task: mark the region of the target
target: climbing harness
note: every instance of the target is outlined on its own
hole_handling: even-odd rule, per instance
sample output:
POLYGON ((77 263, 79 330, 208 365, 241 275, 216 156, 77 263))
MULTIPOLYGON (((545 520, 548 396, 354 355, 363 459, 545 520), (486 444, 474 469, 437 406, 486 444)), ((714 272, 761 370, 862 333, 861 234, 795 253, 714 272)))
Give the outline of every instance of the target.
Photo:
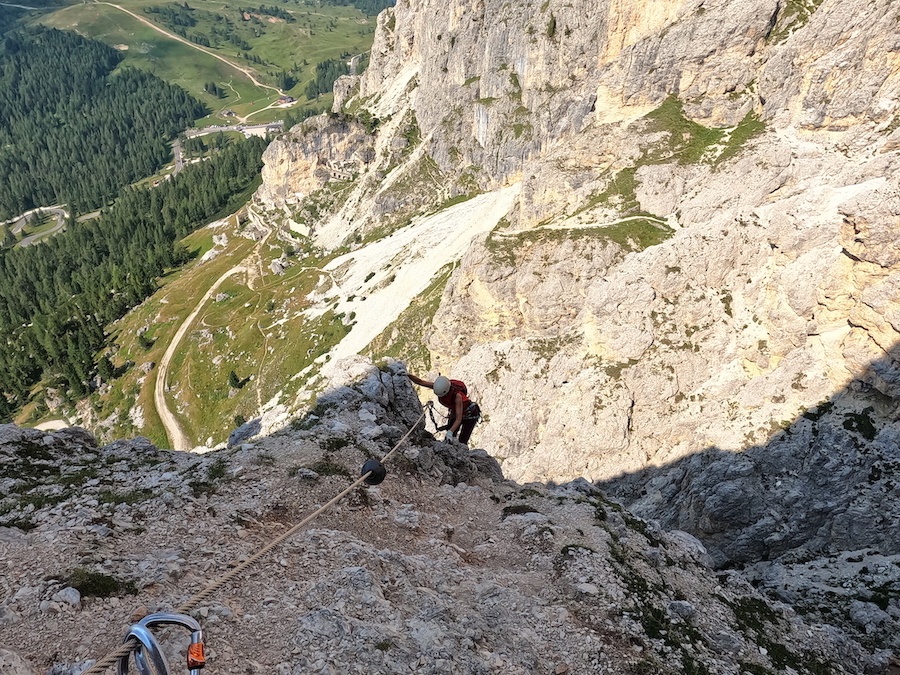
MULTIPOLYGON (((444 431, 448 430, 452 426, 454 419, 452 411, 450 415, 440 415, 444 423, 440 425, 435 416, 433 402, 429 402, 428 413, 436 432, 444 431)), ((463 422, 474 420, 476 425, 481 417, 481 410, 479 405, 475 402, 470 400, 463 412, 463 422)))
POLYGON ((386 476, 386 470, 383 465, 422 422, 426 414, 433 406, 433 402, 427 402, 421 414, 404 435, 381 460, 370 459, 363 465, 360 477, 350 485, 318 509, 245 560, 235 564, 230 570, 208 584, 172 613, 150 615, 130 628, 121 646, 98 661, 81 675, 99 675, 115 664, 119 664, 118 675, 126 675, 128 671, 128 658, 133 652, 136 665, 140 675, 169 675, 168 666, 150 629, 150 625, 161 625, 165 623, 177 623, 192 630, 192 642, 188 652, 188 665, 192 675, 198 675, 205 662, 204 650, 199 622, 186 615, 219 588, 252 565, 270 551, 295 534, 314 519, 329 509, 363 482, 372 485, 380 484, 386 476), (156 659, 154 654, 158 654, 160 658, 156 659))
POLYGON ((188 629, 191 633, 191 640, 187 652, 187 665, 190 675, 198 675, 206 663, 202 630, 200 624, 194 618, 182 614, 164 613, 156 613, 147 616, 131 627, 124 640, 131 650, 119 658, 117 666, 117 675, 126 675, 129 671, 129 657, 133 653, 136 669, 140 675, 166 675, 170 672, 168 663, 151 628, 169 624, 177 625, 188 629))

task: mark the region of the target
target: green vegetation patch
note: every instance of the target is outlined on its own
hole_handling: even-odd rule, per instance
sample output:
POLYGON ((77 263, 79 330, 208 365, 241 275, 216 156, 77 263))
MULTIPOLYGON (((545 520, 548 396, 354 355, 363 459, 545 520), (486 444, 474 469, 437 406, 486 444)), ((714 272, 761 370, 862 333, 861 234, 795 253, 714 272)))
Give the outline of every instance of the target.
POLYGON ((796 653, 771 637, 786 634, 786 620, 761 598, 741 597, 731 600, 722 596, 718 597, 731 608, 738 624, 744 632, 755 634, 757 643, 765 648, 772 663, 780 673, 788 667, 799 673, 811 675, 829 675, 837 671, 818 657, 815 653, 808 651, 796 653))
POLYGON ((320 447, 326 452, 334 452, 350 445, 351 439, 344 436, 334 436, 319 441, 320 447))
POLYGON ((0 37, 8 31, 13 29, 22 18, 27 15, 29 10, 19 7, 14 7, 7 5, 0 5, 0 37))
POLYGON ((636 196, 636 167, 627 167, 612 177, 605 189, 591 195, 587 202, 574 212, 573 216, 589 210, 599 206, 616 209, 616 211, 624 215, 630 215, 636 213, 641 208, 636 196))
POLYGON ((28 530, 35 529, 37 525, 30 512, 56 505, 80 493, 83 483, 98 475, 97 460, 99 456, 95 451, 68 460, 65 466, 67 473, 63 473, 58 456, 41 443, 24 440, 18 443, 6 459, 0 463, 0 479, 13 479, 6 495, 0 495, 0 525, 28 530))
POLYGON ((220 457, 207 467, 205 479, 201 479, 189 481, 188 485, 191 487, 193 495, 198 498, 204 495, 209 496, 216 494, 221 484, 228 481, 227 470, 228 465, 226 460, 220 457))
POLYGON ((681 164, 690 164, 699 162, 707 150, 722 139, 725 131, 705 127, 688 119, 684 114, 682 102, 676 96, 668 96, 660 107, 646 115, 644 119, 648 122, 648 132, 666 132, 668 139, 666 145, 645 157, 648 162, 662 162, 674 159, 681 164))
POLYGON ((227 461, 223 458, 218 458, 207 468, 207 476, 209 480, 219 480, 225 477, 227 473, 227 461))
POLYGON ((576 236, 593 236, 609 240, 617 244, 626 251, 639 251, 661 243, 672 236, 673 230, 666 225, 644 218, 640 218, 600 228, 591 228, 591 232, 583 230, 575 230, 571 233, 576 236))
POLYGON ((352 180, 330 180, 321 188, 309 194, 302 202, 293 218, 299 223, 312 226, 339 210, 349 196, 352 185, 352 180))
POLYGON ((765 129, 765 124, 759 119, 755 113, 749 112, 739 124, 732 131, 726 142, 724 147, 714 161, 714 165, 718 165, 731 158, 737 155, 748 141, 754 137, 762 133, 765 129))
POLYGON ((477 196, 477 193, 472 193, 468 194, 461 194, 449 197, 433 210, 436 213, 456 205, 470 200, 477 196))
POLYGON ((776 44, 783 42, 794 32, 806 25, 810 17, 822 4, 823 0, 785 0, 777 19, 775 26, 767 38, 769 43, 776 44))
POLYGON ((73 570, 71 574, 66 577, 68 585, 75 588, 85 597, 97 597, 101 598, 112 597, 119 597, 126 594, 133 595, 138 592, 134 582, 119 579, 107 574, 90 570, 85 568, 78 567, 73 570))
POLYGON ((45 478, 60 475, 60 470, 56 458, 46 447, 40 443, 23 440, 18 442, 12 455, 12 461, 0 463, 0 478, 9 478, 18 479, 31 486, 38 484, 45 478))
POLYGON ((331 460, 321 460, 310 467, 311 470, 322 476, 335 476, 350 477, 352 476, 350 472, 346 467, 331 460))
POLYGON ((11 518, 9 519, 0 519, 0 527, 16 528, 26 532, 32 531, 38 527, 31 519, 25 518, 11 518))
POLYGON ((180 243, 196 261, 192 264, 169 271, 160 281, 161 290, 107 329, 118 348, 116 358, 118 362, 136 364, 119 377, 108 382, 107 391, 102 395, 98 392, 92 395, 92 402, 99 417, 112 417, 116 422, 107 430, 97 430, 98 437, 106 441, 141 434, 161 447, 167 447, 168 441, 153 404, 153 390, 155 383, 155 370, 149 370, 149 375, 145 374, 149 365, 160 361, 182 319, 187 316, 212 283, 228 269, 242 262, 253 248, 255 242, 243 237, 229 235, 228 245, 212 260, 200 264, 198 258, 213 246, 212 237, 218 230, 203 228, 185 237, 180 243), (128 412, 134 407, 143 412, 143 424, 138 430, 128 412))
MULTIPOLYGON (((259 396, 266 400, 280 391, 289 396, 303 385, 299 379, 286 382, 286 377, 302 371, 340 341, 351 329, 352 320, 332 311, 311 320, 303 312, 308 306, 307 296, 324 276, 319 270, 329 259, 302 243, 291 253, 289 266, 282 275, 265 275, 251 291, 238 276, 219 287, 227 299, 208 303, 187 346, 173 363, 169 381, 184 389, 182 426, 188 435, 203 441, 210 436, 221 441, 231 432, 236 415, 252 416, 259 396), (232 389, 229 374, 234 369, 243 387, 232 389), (217 364, 212 361, 218 353, 225 358, 217 364)), ((217 276, 237 262, 230 256, 216 269, 197 268, 208 282, 198 283, 196 276, 187 276, 173 285, 170 304, 165 307, 167 313, 184 292, 190 300, 176 311, 183 317, 217 276)), ((264 270, 267 261, 282 254, 283 246, 275 245, 261 251, 264 270)), ((219 265, 219 258, 209 264, 219 265)))
POLYGON ((655 221, 647 217, 630 217, 620 222, 605 226, 578 228, 537 228, 513 234, 502 234, 491 232, 484 243, 496 262, 509 265, 515 265, 520 257, 534 244, 546 242, 550 243, 568 240, 589 239, 612 242, 625 252, 639 251, 661 243, 671 237, 674 231, 666 225, 655 221))

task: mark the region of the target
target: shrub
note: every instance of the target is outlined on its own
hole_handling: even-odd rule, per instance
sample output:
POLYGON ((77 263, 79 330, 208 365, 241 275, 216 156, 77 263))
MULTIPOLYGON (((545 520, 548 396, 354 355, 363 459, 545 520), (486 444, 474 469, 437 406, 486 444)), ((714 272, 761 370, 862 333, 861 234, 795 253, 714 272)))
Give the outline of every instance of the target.
POLYGON ((67 577, 67 583, 78 590, 82 596, 88 596, 104 598, 126 594, 134 594, 138 591, 132 581, 123 581, 109 575, 78 567, 67 577))

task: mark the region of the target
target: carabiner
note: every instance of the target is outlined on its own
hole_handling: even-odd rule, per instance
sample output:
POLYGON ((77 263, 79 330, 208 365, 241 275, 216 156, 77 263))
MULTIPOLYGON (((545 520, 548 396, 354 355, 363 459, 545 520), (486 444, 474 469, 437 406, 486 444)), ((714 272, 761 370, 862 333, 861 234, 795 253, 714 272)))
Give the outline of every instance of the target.
MULTIPOLYGON (((190 675, 198 675, 206 662, 202 628, 196 620, 186 615, 162 612, 148 615, 132 626, 126 635, 125 641, 137 640, 138 644, 133 650, 136 669, 140 675, 170 675, 169 665, 151 629, 152 627, 170 624, 178 625, 191 631, 191 639, 187 653, 187 665, 190 675)), ((129 671, 129 653, 118 659, 118 675, 127 675, 129 671)))

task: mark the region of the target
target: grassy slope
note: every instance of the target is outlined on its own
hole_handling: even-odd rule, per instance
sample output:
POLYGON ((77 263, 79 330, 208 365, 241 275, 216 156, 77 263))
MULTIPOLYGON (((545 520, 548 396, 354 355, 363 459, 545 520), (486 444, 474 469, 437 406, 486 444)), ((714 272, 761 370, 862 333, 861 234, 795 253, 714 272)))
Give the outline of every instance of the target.
POLYGON ((118 367, 128 361, 135 363, 127 373, 113 382, 110 390, 91 399, 98 418, 115 420, 103 434, 108 439, 143 435, 164 448, 168 443, 152 402, 157 365, 177 329, 209 287, 227 270, 239 264, 253 264, 259 275, 248 288, 244 273, 227 279, 213 299, 208 301, 192 325, 170 366, 169 391, 181 392, 178 397, 168 396, 169 407, 176 413, 186 434, 197 444, 217 444, 227 439, 238 415, 249 418, 257 414, 259 403, 268 401, 280 392, 289 401, 305 383, 300 379, 286 381, 286 376, 300 371, 347 333, 343 321, 331 313, 312 322, 302 315, 308 295, 321 280, 319 268, 328 261, 301 253, 290 258, 291 265, 281 276, 271 272, 270 261, 282 256, 285 245, 273 237, 258 243, 237 235, 234 216, 223 225, 198 231, 183 241, 197 256, 198 261, 165 277, 161 290, 117 323, 110 342, 120 346, 114 361, 118 367), (200 264, 199 258, 213 246, 213 233, 228 235, 228 243, 214 260, 200 264), (136 428, 127 414, 135 401, 143 413, 144 427, 136 428), (146 335, 156 341, 149 350, 141 347, 137 334, 149 328, 146 335), (238 389, 228 385, 231 370, 245 383, 238 389), (154 367, 145 375, 142 365, 152 363, 154 367))
MULTIPOLYGON (((244 74, 207 54, 166 36, 116 8, 106 4, 77 4, 41 16, 37 21, 48 26, 76 31, 122 49, 125 56, 124 64, 149 70, 163 79, 176 83, 206 103, 212 114, 204 123, 217 123, 227 119, 221 113, 229 109, 242 116, 261 110, 276 100, 278 94, 272 90, 256 86, 244 74), (219 99, 204 92, 204 84, 215 81, 228 95, 219 99)), ((268 22, 260 36, 256 38, 250 25, 240 22, 236 3, 230 6, 204 0, 193 0, 188 4, 196 10, 201 22, 190 31, 209 32, 208 12, 225 14, 238 26, 240 35, 253 47, 252 54, 273 65, 263 66, 246 61, 237 47, 227 43, 213 50, 239 66, 252 69, 260 82, 273 85, 269 73, 291 69, 295 64, 302 69, 296 76, 299 81, 288 93, 298 99, 298 106, 311 105, 316 101, 307 102, 303 91, 313 76, 316 62, 339 57, 343 52, 358 53, 368 50, 371 45, 375 22, 374 17, 365 17, 351 7, 313 7, 281 5, 297 17, 297 23, 268 22)), ((143 7, 170 4, 151 0, 123 0, 117 4, 149 20, 156 20, 158 15, 144 14, 143 7)), ((279 119, 284 112, 276 107, 254 116, 250 120, 262 122, 279 119)))
POLYGON ((212 247, 212 235, 220 229, 205 228, 186 237, 183 243, 198 254, 198 261, 180 270, 174 271, 161 280, 161 290, 113 325, 111 341, 120 347, 114 360, 117 366, 131 361, 135 365, 124 375, 113 382, 110 392, 102 396, 95 394, 92 398, 92 403, 102 420, 117 412, 118 421, 110 428, 110 438, 126 437, 141 434, 163 446, 167 445, 163 429, 153 404, 153 390, 156 374, 155 367, 145 375, 142 366, 159 362, 175 332, 209 286, 223 273, 243 260, 253 248, 253 242, 247 239, 230 238, 228 249, 210 262, 200 263, 199 258, 212 247), (134 428, 127 416, 133 401, 143 410, 146 425, 141 429, 134 428), (139 343, 137 335, 144 330, 154 344, 146 351, 139 343))

